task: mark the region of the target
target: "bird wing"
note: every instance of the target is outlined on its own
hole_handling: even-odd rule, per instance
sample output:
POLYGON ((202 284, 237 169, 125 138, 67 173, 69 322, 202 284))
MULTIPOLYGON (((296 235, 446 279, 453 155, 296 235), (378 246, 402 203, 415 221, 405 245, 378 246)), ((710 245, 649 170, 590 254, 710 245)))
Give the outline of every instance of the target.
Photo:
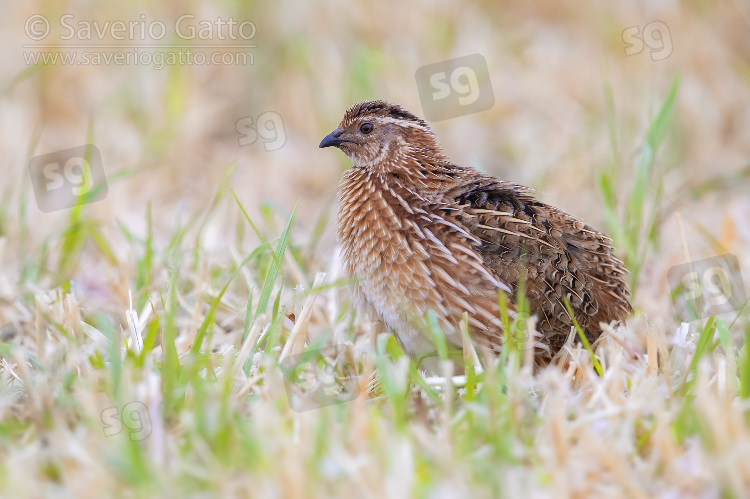
POLYGON ((536 315, 538 320, 537 328, 552 346, 560 346, 565 342, 572 324, 564 304, 564 298, 568 300, 577 320, 591 341, 599 336, 599 323, 622 319, 632 311, 628 298, 629 294, 624 278, 627 272, 622 262, 614 257, 610 239, 573 216, 534 199, 534 189, 478 174, 449 193, 457 206, 455 217, 472 235, 482 242, 475 250, 483 257, 483 263, 502 281, 508 283, 515 292, 524 281, 531 313, 536 315))

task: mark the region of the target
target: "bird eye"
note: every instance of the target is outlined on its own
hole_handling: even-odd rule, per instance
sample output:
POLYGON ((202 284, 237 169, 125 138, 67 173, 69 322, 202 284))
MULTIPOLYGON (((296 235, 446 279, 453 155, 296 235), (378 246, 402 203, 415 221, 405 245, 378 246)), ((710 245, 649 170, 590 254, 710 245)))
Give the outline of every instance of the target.
POLYGON ((365 123, 360 126, 360 131, 364 134, 368 134, 372 132, 374 128, 374 126, 370 123, 365 123))

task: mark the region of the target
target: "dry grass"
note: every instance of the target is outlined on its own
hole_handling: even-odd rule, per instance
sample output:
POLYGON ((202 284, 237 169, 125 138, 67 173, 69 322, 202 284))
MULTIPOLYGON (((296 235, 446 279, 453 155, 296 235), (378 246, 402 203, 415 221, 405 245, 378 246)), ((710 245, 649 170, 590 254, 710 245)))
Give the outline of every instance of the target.
POLYGON ((713 5, 558 3, 553 6, 395 4, 283 3, 106 4, 45 1, 7 4, 0 26, 0 148, 3 152, 0 217, 0 489, 6 496, 328 496, 513 497, 526 496, 743 497, 750 488, 750 360, 748 311, 680 325, 673 316, 666 270, 674 265, 727 252, 736 255, 746 276, 750 267, 750 162, 750 51, 747 44, 750 16, 747 5, 732 0, 713 5), (636 277, 635 316, 594 346, 602 374, 597 374, 588 351, 571 347, 565 366, 532 372, 526 355, 509 351, 498 361, 484 359, 484 371, 426 382, 395 344, 351 310, 338 265, 330 218, 344 157, 316 147, 352 102, 381 97, 422 112, 413 73, 422 65, 477 52, 487 58, 496 101, 492 110, 433 124, 448 153, 458 162, 537 188, 542 198, 611 233, 636 277), (66 12, 87 21, 174 20, 183 14, 252 20, 257 26, 253 66, 26 66, 24 23, 34 13, 57 19, 66 12), (32 156, 89 142, 100 148, 109 186, 106 200, 46 214, 37 209, 27 167, 32 156), (279 360, 332 343, 350 345, 365 396, 301 414, 290 410, 279 360), (674 48, 667 59, 624 55, 623 29, 664 21, 674 48), (240 146, 236 120, 271 111, 282 117, 287 141, 279 150, 266 151, 262 141, 240 146))

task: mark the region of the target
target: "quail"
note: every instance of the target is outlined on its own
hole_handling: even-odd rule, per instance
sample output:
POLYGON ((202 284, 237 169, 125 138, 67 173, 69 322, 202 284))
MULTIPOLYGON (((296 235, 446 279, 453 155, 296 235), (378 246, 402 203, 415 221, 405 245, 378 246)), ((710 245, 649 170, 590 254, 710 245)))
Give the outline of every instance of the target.
POLYGON ((566 300, 588 340, 592 342, 601 335, 600 323, 624 320, 631 312, 624 264, 614 256, 611 240, 579 219, 536 199, 531 188, 489 176, 469 167, 456 165, 447 157, 427 123, 401 107, 384 101, 361 102, 348 109, 338 127, 321 141, 319 148, 334 146, 344 152, 354 164, 344 173, 338 196, 337 231, 344 271, 354 282, 353 298, 358 308, 384 323, 407 353, 416 359, 432 355, 436 347, 423 318, 432 309, 449 344, 462 347, 461 319, 465 312, 472 341, 498 353, 502 348, 503 329, 497 295, 504 292, 512 312, 519 285, 524 288, 530 314, 536 315, 535 363, 546 365, 568 340, 573 323, 565 305, 566 300))

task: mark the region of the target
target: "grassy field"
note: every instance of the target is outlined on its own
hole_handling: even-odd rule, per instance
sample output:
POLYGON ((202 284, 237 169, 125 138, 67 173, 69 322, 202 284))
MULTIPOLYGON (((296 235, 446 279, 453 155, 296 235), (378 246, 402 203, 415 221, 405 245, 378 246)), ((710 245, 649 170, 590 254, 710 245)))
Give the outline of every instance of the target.
MULTIPOLYGON (((4 497, 331 497, 746 497, 750 488, 750 320, 742 275, 750 276, 750 8, 741 2, 667 4, 560 2, 554 6, 414 3, 189 2, 181 5, 41 0, 7 5, 0 32, 0 149, 3 153, 0 190, 0 494, 4 497), (635 315, 588 348, 570 344, 557 364, 534 371, 526 338, 533 322, 507 319, 507 346, 499 360, 465 342, 466 373, 454 373, 445 361, 442 376, 425 376, 390 337, 352 308, 337 254, 333 223, 336 188, 347 163, 342 153, 316 148, 354 102, 382 97, 423 116, 417 70, 425 65, 477 53, 486 59, 495 104, 489 109, 430 124, 454 161, 536 188, 542 198, 610 234, 630 273, 635 315), (105 184, 65 173, 66 151, 86 144, 79 156, 101 166, 105 184), (697 281, 708 300, 731 298, 723 307, 692 310, 694 320, 682 322, 678 303, 697 281), (211 65, 185 60, 160 65, 152 54, 177 55, 185 47, 226 57, 211 65), (58 151, 61 193, 39 192, 50 160, 39 156, 58 151), (289 395, 324 383, 329 390, 316 400, 289 395), (717 275, 714 257, 733 254, 738 264, 717 275), (229 18, 247 23, 236 41, 225 35, 229 18), (87 52, 88 63, 37 58, 87 52), (121 51, 143 59, 121 63, 106 57, 121 51), (125 35, 113 26, 118 20, 134 31, 125 35)), ((436 348, 443 360, 451 354, 435 330, 436 348)))

